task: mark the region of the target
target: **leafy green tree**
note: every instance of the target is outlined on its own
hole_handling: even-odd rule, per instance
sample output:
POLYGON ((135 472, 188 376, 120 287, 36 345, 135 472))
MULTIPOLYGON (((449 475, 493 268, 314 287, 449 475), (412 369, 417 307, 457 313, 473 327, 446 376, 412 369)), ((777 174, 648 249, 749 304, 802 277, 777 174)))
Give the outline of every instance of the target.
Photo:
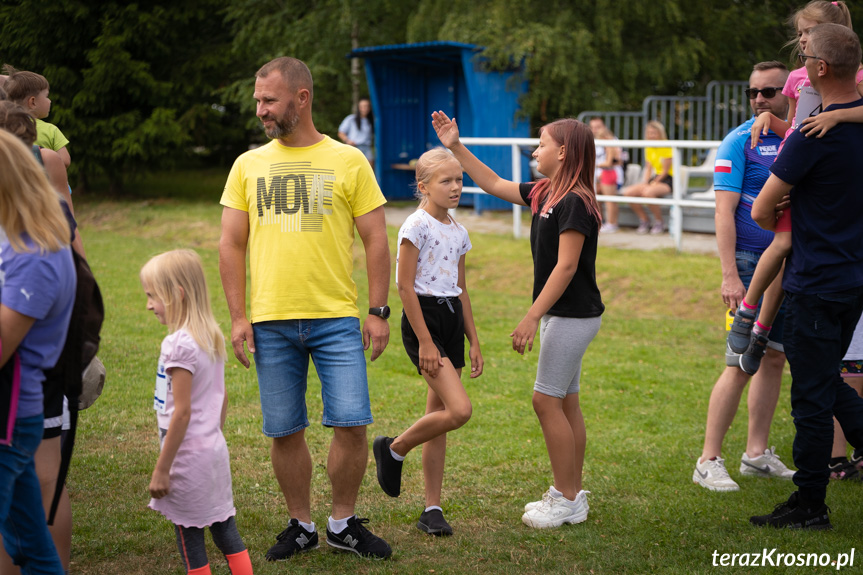
POLYGON ((255 126, 253 93, 254 73, 261 65, 276 57, 291 56, 303 60, 309 67, 313 75, 315 86, 313 110, 317 129, 335 136, 340 121, 352 110, 357 93, 367 89, 363 69, 359 67, 360 77, 354 89, 356 78, 351 76, 351 62, 348 56, 353 47, 404 43, 407 20, 417 3, 413 0, 234 0, 226 11, 233 35, 233 48, 243 63, 244 75, 225 90, 226 99, 237 104, 251 126, 255 126))
POLYGON ((586 109, 637 110, 648 95, 701 94, 710 80, 737 80, 747 78, 754 63, 764 60, 788 60, 789 53, 780 50, 792 34, 786 19, 804 3, 799 0, 708 0, 693 2, 686 0, 646 0, 575 2, 568 0, 487 0, 422 0, 408 22, 408 41, 454 40, 486 46, 485 56, 493 67, 505 68, 521 62, 531 87, 522 102, 525 112, 539 123, 561 116, 573 116, 586 109))
MULTIPOLYGON (((124 179, 143 169, 167 166, 192 145, 212 145, 212 140, 232 131, 225 128, 215 92, 230 76, 232 55, 222 13, 223 3, 213 0, 152 1, 139 4, 114 1, 78 0, 71 2, 39 2, 32 0, 5 2, 0 9, 0 54, 7 63, 44 74, 51 84, 53 108, 49 121, 56 123, 69 138, 73 160, 71 173, 83 187, 94 175, 105 174, 115 190, 120 188, 124 179)), ((232 139, 240 136, 234 129, 232 139)))

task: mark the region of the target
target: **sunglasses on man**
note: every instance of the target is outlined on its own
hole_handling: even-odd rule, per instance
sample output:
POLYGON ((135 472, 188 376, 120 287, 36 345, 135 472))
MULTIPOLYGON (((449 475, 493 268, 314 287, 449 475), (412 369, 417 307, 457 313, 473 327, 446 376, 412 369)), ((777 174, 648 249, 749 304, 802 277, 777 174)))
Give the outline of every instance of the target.
POLYGON ((779 93, 784 87, 768 87, 761 89, 755 89, 749 88, 744 90, 747 97, 751 100, 755 100, 760 92, 766 99, 770 99, 774 97, 778 91, 779 93))

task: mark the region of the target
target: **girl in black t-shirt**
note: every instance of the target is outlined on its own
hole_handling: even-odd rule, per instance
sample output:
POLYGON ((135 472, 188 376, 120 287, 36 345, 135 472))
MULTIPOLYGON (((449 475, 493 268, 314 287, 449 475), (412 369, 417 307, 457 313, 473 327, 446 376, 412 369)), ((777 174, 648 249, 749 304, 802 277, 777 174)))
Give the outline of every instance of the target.
POLYGON ((586 348, 598 332, 604 307, 595 280, 595 262, 601 218, 592 181, 595 167, 595 149, 592 133, 586 125, 574 119, 558 120, 541 128, 539 147, 532 154, 538 163, 537 169, 548 177, 533 184, 521 184, 503 179, 479 160, 460 142, 457 124, 442 112, 433 112, 433 125, 441 142, 450 149, 474 182, 487 193, 518 205, 529 205, 532 211, 531 246, 534 263, 533 305, 511 334, 513 349, 522 354, 531 350, 536 332, 540 329, 541 348, 533 398, 534 409, 540 421, 555 481, 540 501, 527 503, 522 521, 531 527, 544 528, 585 521, 588 513, 587 492, 582 489, 582 476, 586 439, 586 433, 578 396, 581 362, 586 348))

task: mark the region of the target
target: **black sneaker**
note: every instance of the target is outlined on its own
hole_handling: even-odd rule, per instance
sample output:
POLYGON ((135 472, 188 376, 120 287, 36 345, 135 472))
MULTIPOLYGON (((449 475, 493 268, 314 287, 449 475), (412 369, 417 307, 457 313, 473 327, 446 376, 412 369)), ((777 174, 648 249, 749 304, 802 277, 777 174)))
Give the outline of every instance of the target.
POLYGON ((830 479, 839 480, 855 480, 860 481, 861 479, 859 471, 855 464, 846 458, 840 458, 837 462, 828 465, 830 472, 830 479))
POLYGON ((446 521, 441 510, 437 509, 428 511, 424 511, 421 515, 416 525, 418 529, 430 535, 439 536, 449 536, 453 534, 453 529, 446 521))
POLYGON ((753 375, 758 371, 762 359, 767 350, 768 338, 760 334, 756 335, 754 334, 751 338, 749 346, 739 358, 739 364, 741 369, 749 375, 753 375))
POLYGON ((730 349, 735 353, 740 354, 745 352, 749 346, 751 333, 755 322, 755 314, 738 309, 734 316, 731 329, 727 337, 727 343, 730 349))
POLYGON ((316 531, 307 531, 300 525, 297 519, 291 519, 287 528, 277 536, 277 543, 269 549, 265 556, 267 561, 276 561, 285 560, 299 553, 309 551, 318 547, 319 538, 316 531))
POLYGON ((400 493, 401 478, 403 462, 394 459, 389 447, 395 439, 383 436, 377 436, 373 442, 373 453, 376 461, 377 477, 380 486, 385 493, 392 497, 398 497, 400 493))
POLYGON ((377 559, 386 559, 392 554, 392 550, 387 542, 376 536, 363 526, 370 521, 366 518, 359 518, 353 516, 347 520, 347 527, 341 532, 337 534, 333 533, 327 527, 327 544, 338 549, 355 553, 363 557, 377 559))
POLYGON ((767 515, 750 517, 750 524, 757 526, 769 526, 779 528, 825 530, 833 529, 828 516, 829 507, 822 503, 818 506, 813 508, 804 507, 801 503, 797 492, 793 492, 787 501, 776 505, 773 512, 767 515))
POLYGON ((859 449, 855 448, 852 453, 850 461, 858 470, 863 470, 863 449, 859 449))

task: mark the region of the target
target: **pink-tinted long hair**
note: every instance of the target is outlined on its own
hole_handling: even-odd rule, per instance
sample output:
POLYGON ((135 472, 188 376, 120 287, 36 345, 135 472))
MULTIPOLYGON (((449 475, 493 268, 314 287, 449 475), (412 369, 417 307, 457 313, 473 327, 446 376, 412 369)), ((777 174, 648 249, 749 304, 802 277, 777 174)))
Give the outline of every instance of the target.
POLYGON ((578 194, 599 225, 602 220, 593 183, 596 151, 593 134, 587 125, 575 119, 560 119, 541 127, 541 133, 546 131, 556 144, 565 146, 565 155, 559 169, 552 179, 545 178, 536 183, 529 196, 532 213, 536 214, 543 203, 542 214, 546 213, 558 203, 568 193, 578 194))

